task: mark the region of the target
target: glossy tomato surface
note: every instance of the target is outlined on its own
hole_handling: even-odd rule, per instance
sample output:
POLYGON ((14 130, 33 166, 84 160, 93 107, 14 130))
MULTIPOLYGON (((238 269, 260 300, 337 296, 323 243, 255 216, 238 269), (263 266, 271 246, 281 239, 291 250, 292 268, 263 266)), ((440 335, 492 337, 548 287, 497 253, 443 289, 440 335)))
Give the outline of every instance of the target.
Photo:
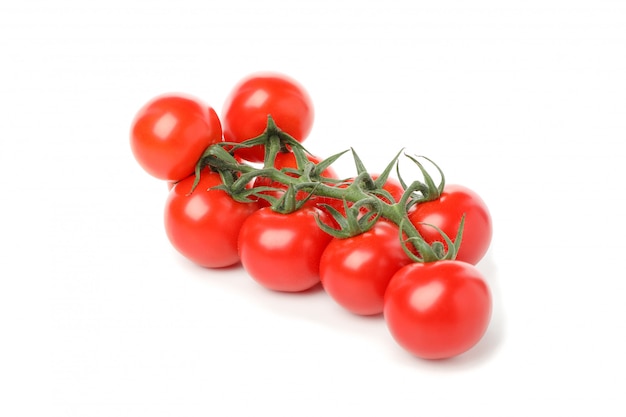
POLYGON ((398 227, 392 223, 379 221, 369 230, 361 234, 344 239, 334 238, 325 249, 320 262, 320 276, 322 284, 327 293, 341 306, 351 312, 360 315, 373 315, 382 313, 384 295, 388 284, 394 274, 404 266, 412 262, 404 252, 400 243, 398 227))
MULTIPOLYGON (((293 79, 285 75, 277 73, 257 73, 249 76, 238 83, 230 93, 223 106, 222 118, 225 141, 239 143, 258 136, 264 132, 267 124, 268 115, 272 116, 277 127, 301 142, 306 139, 312 127, 314 118, 314 110, 311 98, 303 86, 293 79)), ((264 158, 264 147, 256 146, 252 148, 238 150, 236 154, 246 160, 254 162, 261 162, 264 158)))
POLYGON ((442 194, 438 199, 417 205, 409 212, 409 218, 427 242, 431 244, 436 241, 440 241, 447 247, 440 233, 434 228, 427 225, 434 225, 441 229, 450 239, 454 240, 462 218, 465 213, 465 220, 461 244, 456 259, 476 265, 484 256, 488 250, 492 239, 492 219, 486 204, 478 194, 466 187, 459 185, 446 185, 442 194))
POLYGON ((393 277, 388 285, 384 300, 384 316, 389 331, 398 344, 415 356, 426 359, 445 359, 462 354, 474 346, 483 336, 487 328, 491 317, 492 303, 490 291, 480 272, 473 265, 459 261, 440 261, 428 263, 413 263, 402 268, 393 277))
POLYGON ((309 289, 319 283, 319 264, 322 253, 332 237, 320 229, 315 219, 318 215, 324 221, 326 215, 321 211, 313 207, 306 206, 290 214, 283 214, 275 212, 269 207, 262 208, 254 213, 244 222, 239 235, 239 253, 243 267, 253 279, 263 286, 272 290, 288 292, 297 292, 309 289))
POLYGON ((169 194, 165 205, 165 228, 167 236, 173 246, 184 256, 191 261, 203 267, 216 268, 231 266, 239 262, 237 243, 240 228, 246 218, 255 212, 258 208, 257 203, 243 203, 235 201, 225 192, 221 190, 207 190, 222 183, 219 174, 205 170, 196 189, 189 195, 195 177, 191 176, 175 184, 169 194))
POLYGON ((168 181, 177 181, 183 179, 194 172, 195 165, 205 149, 212 144, 222 142, 222 131, 220 121, 214 109, 197 98, 176 94, 169 94, 157 97, 145 104, 139 111, 132 122, 130 140, 131 148, 135 158, 142 168, 151 175, 157 178, 168 181))

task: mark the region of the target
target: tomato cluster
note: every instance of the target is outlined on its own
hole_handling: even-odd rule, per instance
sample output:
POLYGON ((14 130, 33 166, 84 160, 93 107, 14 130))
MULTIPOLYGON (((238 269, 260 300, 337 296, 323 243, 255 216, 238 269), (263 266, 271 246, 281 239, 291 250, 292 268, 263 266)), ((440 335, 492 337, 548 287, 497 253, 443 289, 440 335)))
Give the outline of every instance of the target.
POLYGON ((423 179, 408 182, 400 176, 391 178, 400 154, 379 173, 369 173, 353 150, 357 175, 341 179, 331 164, 345 152, 323 158, 309 154, 302 145, 312 127, 314 116, 312 101, 306 90, 294 79, 278 73, 251 74, 234 87, 224 103, 221 116, 198 98, 177 93, 156 97, 139 110, 131 126, 131 149, 138 163, 152 176, 167 181, 170 189, 165 205, 165 231, 172 246, 191 262, 207 268, 220 268, 241 264, 250 277, 263 286, 274 291, 301 292, 319 285, 343 308, 357 315, 383 315, 389 331, 398 344, 415 356, 430 359, 449 358, 463 353, 480 341, 490 322, 492 301, 487 282, 475 266, 488 251, 492 234, 491 216, 482 198, 465 186, 446 184, 442 171, 437 185, 418 158, 407 156, 423 172, 423 179))

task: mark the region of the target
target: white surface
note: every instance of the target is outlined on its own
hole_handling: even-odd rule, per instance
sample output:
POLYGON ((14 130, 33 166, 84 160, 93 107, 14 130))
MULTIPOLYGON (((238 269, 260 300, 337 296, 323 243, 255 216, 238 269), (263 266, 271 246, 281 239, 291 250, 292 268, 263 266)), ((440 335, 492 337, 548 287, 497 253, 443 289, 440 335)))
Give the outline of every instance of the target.
MULTIPOLYGON (((626 126, 626 3, 617 0, 445 1, 220 1, 88 2, 63 0, 4 2, 0 7, 0 185, 3 192, 0 214, 0 416, 218 416, 271 414, 276 416, 373 415, 565 415, 575 411, 588 415, 625 415, 622 393, 626 382, 626 292, 623 191, 626 126), (371 170, 380 170, 401 147, 439 162, 450 183, 462 183, 479 192, 492 210, 495 232, 491 251, 479 266, 488 278, 496 301, 493 320, 484 341, 469 353, 448 362, 428 362, 412 358, 393 342, 381 319, 364 319, 346 314, 323 293, 284 296, 263 290, 239 269, 208 271, 190 265, 170 248, 161 225, 166 186, 143 172, 131 157, 127 134, 133 114, 146 100, 162 92, 179 91, 199 95, 219 110, 229 89, 243 76, 258 70, 278 70, 299 79, 311 93, 318 113, 307 147, 323 156, 353 146, 371 170)), ((350 176, 349 159, 342 159, 336 169, 350 176)))

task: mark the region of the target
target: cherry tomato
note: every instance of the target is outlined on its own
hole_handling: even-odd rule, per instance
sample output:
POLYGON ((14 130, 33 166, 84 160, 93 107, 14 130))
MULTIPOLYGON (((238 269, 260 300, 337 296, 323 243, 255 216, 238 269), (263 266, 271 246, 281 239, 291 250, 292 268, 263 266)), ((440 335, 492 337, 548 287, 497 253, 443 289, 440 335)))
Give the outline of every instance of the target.
POLYGON ((142 107, 136 115, 132 123, 130 141, 132 151, 137 161, 143 169, 151 175, 162 180, 173 181, 181 180, 193 173, 197 162, 204 150, 212 144, 222 142, 222 130, 220 122, 215 110, 196 98, 175 94, 169 94, 154 98, 142 107))
POLYGON ((184 256, 191 261, 203 267, 216 268, 230 266, 239 262, 237 243, 240 228, 246 218, 255 212, 258 208, 257 203, 244 203, 233 200, 224 190, 207 190, 222 183, 219 174, 207 170, 202 172, 199 183, 193 193, 189 194, 195 178, 193 175, 175 184, 169 194, 165 205, 165 228, 167 236, 174 247, 184 256))
POLYGON ((436 226, 452 239, 456 236, 463 214, 466 216, 460 249, 455 259, 473 264, 477 264, 484 256, 489 248, 492 237, 492 223, 489 211, 485 203, 477 193, 463 186, 457 185, 446 185, 442 194, 438 199, 417 205, 409 212, 409 218, 427 242, 431 244, 435 241, 440 241, 447 247, 439 232, 428 224, 436 226))
POLYGON ((412 262, 404 252, 400 243, 398 227, 392 223, 379 221, 369 230, 353 237, 342 239, 334 238, 328 245, 324 251, 320 262, 320 276, 322 284, 327 293, 340 305, 353 313, 361 315, 371 315, 383 313, 383 302, 385 291, 390 280, 395 273, 404 266, 412 262))
POLYGON ((251 215, 243 224, 239 236, 239 253, 243 267, 253 279, 263 286, 272 290, 288 292, 297 292, 309 289, 319 283, 319 263, 323 251, 332 237, 320 229, 316 222, 317 215, 323 221, 327 221, 325 213, 314 207, 306 206, 296 211, 288 214, 282 214, 274 211, 269 207, 262 208, 251 215))
POLYGON ((486 331, 491 317, 492 301, 489 289, 480 272, 473 265, 456 260, 425 263, 413 263, 402 268, 392 277, 384 297, 384 317, 390 333, 399 345, 415 356, 427 359, 441 359, 448 358, 464 353, 478 343, 486 331))
MULTIPOLYGON (((298 82, 287 76, 276 73, 259 73, 248 76, 238 83, 230 93, 223 107, 222 118, 225 141, 239 143, 258 136, 264 132, 269 114, 273 117, 276 126, 300 142, 304 141, 310 132, 314 118, 314 111, 312 102, 308 93, 298 82)), ((261 162, 264 158, 264 149, 261 145, 256 147, 238 150, 236 154, 251 162, 261 162)))
MULTIPOLYGON (((290 168, 297 169, 297 161, 293 152, 279 152, 276 156, 274 163, 274 167, 277 169, 290 168)), ((270 179, 266 177, 257 177, 254 182, 254 187, 267 186, 285 190, 286 188, 284 184, 270 179)), ((322 174, 323 177, 337 179, 338 177, 332 167, 328 167, 322 174)), ((284 191, 276 190, 278 191, 267 191, 262 193, 278 198, 282 196, 284 191)), ((316 164, 322 161, 321 159, 312 155, 307 155, 308 160, 316 164)), ((305 192, 299 192, 296 198, 301 201, 310 195, 305 192)), ((323 197, 316 197, 309 200, 312 204, 323 201, 323 197)), ((263 206, 268 206, 271 204, 268 201, 261 198, 258 202, 263 206)), ((288 173, 288 175, 295 177, 295 174, 288 173)))

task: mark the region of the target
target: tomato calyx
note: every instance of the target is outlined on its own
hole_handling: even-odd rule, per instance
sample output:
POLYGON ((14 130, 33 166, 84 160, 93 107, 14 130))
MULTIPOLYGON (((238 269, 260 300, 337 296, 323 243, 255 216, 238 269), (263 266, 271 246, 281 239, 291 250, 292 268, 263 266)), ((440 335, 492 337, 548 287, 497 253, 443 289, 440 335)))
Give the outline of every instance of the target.
POLYGON ((444 239, 446 246, 438 240, 429 245, 422 237, 409 237, 406 239, 403 238, 402 233, 403 227, 406 220, 402 218, 400 228, 400 238, 402 247, 407 256, 415 262, 425 263, 430 262, 434 262, 444 260, 454 260, 460 248, 465 220, 465 216, 463 216, 460 223, 457 234, 453 241, 445 232, 435 225, 422 222, 418 224, 434 228, 440 236, 444 239), (418 252, 416 253, 412 250, 411 246, 418 252))
POLYGON ((419 181, 415 181, 408 185, 404 180, 399 169, 399 164, 396 165, 398 178, 405 191, 401 201, 406 205, 407 210, 415 205, 426 202, 435 200, 440 197, 445 186, 445 175, 439 166, 432 160, 424 156, 418 156, 414 157, 405 153, 405 156, 417 166, 423 176, 424 182, 419 181), (423 158, 432 164, 437 170, 441 178, 439 184, 435 184, 434 180, 422 163, 418 162, 418 158, 423 158))
POLYGON ((318 218, 318 226, 327 233, 334 237, 342 239, 352 237, 366 232, 372 228, 378 221, 382 214, 382 210, 381 201, 377 198, 373 197, 369 197, 358 201, 350 206, 346 199, 343 200, 343 214, 331 205, 322 203, 321 205, 333 218, 339 228, 333 228, 322 222, 318 218))

